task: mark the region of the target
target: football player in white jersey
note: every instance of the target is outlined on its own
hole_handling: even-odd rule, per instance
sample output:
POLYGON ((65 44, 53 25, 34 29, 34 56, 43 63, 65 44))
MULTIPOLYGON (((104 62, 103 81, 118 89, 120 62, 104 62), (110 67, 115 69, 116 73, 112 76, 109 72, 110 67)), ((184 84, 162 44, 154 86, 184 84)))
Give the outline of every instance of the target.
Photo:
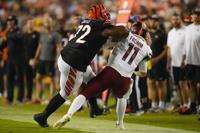
POLYGON ((103 91, 107 88, 112 88, 113 93, 118 97, 116 112, 117 112, 117 122, 116 124, 118 129, 124 129, 123 121, 126 107, 126 100, 132 92, 132 85, 133 81, 131 79, 132 74, 134 73, 137 75, 143 76, 147 73, 147 68, 145 60, 151 57, 152 52, 146 41, 142 36, 146 37, 147 32, 144 22, 136 22, 132 24, 129 35, 127 38, 119 42, 113 50, 111 57, 110 57, 107 65, 102 72, 97 75, 96 77, 89 81, 87 85, 74 100, 69 109, 66 115, 65 115, 58 121, 52 126, 55 128, 59 128, 61 127, 72 118, 72 116, 84 103, 87 99, 103 91), (139 65, 139 72, 135 72, 135 68, 139 65))

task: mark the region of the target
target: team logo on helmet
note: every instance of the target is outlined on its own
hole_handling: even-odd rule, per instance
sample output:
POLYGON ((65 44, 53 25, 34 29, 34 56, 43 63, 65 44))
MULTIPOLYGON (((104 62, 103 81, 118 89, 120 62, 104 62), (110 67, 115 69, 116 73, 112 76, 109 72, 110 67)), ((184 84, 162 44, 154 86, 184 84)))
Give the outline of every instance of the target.
POLYGON ((93 20, 99 19, 105 22, 110 22, 110 15, 108 9, 106 9, 102 4, 98 4, 93 6, 89 9, 88 16, 90 19, 95 19, 93 20))
POLYGON ((144 22, 139 21, 137 22, 133 22, 131 25, 130 31, 134 34, 141 35, 139 36, 144 36, 145 35, 147 31, 147 27, 144 22))

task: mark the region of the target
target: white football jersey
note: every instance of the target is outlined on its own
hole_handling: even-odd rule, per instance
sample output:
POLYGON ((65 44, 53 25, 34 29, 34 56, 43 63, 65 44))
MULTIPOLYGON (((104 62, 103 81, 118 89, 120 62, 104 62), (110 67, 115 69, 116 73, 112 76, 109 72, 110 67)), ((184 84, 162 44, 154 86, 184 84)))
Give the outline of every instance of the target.
POLYGON ((145 65, 145 70, 146 68, 146 64, 143 60, 147 57, 151 57, 152 53, 152 51, 150 47, 147 44, 144 38, 135 34, 129 33, 129 36, 125 39, 119 42, 118 43, 113 50, 108 62, 107 66, 110 66, 116 70, 123 76, 127 77, 131 77, 133 73, 137 66, 142 67, 143 70, 145 65), (145 64, 144 65, 139 65, 141 64, 145 64))

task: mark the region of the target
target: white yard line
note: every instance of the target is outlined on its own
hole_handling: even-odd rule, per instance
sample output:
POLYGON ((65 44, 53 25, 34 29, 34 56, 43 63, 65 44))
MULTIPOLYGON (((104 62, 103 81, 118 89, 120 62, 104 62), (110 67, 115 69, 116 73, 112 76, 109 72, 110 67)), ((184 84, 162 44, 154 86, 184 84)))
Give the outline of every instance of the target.
MULTIPOLYGON (((159 127, 152 126, 146 125, 137 124, 125 123, 126 130, 117 130, 115 127, 115 123, 114 121, 104 120, 95 119, 87 118, 82 117, 74 116, 72 120, 63 127, 64 128, 68 128, 77 130, 81 131, 85 131, 99 133, 198 133, 196 132, 188 131, 176 129, 159 127)), ((5 119, 24 122, 29 122, 34 123, 34 121, 32 119, 34 112, 25 111, 19 110, 8 109, 2 108, 0 106, 0 119, 5 119)), ((49 122, 51 125, 61 117, 57 115, 53 115, 49 120, 49 122)))

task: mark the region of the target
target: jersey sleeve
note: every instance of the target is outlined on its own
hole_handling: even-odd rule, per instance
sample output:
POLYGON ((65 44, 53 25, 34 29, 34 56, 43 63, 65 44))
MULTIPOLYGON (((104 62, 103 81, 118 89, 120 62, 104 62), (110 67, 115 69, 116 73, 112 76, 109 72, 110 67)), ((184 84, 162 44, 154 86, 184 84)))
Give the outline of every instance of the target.
POLYGON ((112 24, 106 23, 101 22, 103 21, 98 20, 94 20, 93 22, 92 20, 92 25, 98 29, 106 29, 111 28, 114 26, 112 24))
POLYGON ((108 38, 105 44, 103 45, 103 49, 108 49, 114 46, 116 46, 116 43, 119 43, 117 42, 112 41, 112 37, 108 37, 108 38))

